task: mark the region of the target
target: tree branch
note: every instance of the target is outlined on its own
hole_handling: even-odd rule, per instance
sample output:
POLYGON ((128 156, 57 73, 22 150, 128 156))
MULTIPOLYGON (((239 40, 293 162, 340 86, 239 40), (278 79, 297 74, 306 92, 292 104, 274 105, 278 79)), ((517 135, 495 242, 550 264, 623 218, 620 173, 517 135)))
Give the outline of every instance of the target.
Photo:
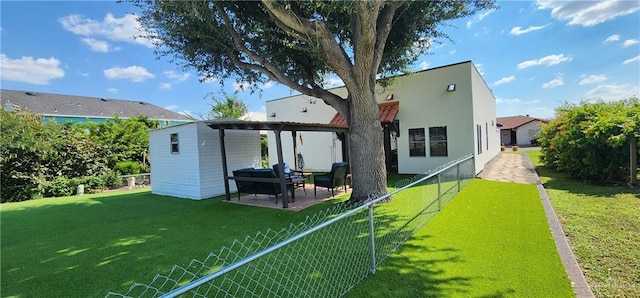
POLYGON ((314 83, 308 88, 299 84, 292 80, 277 67, 262 57, 252 51, 245 46, 221 4, 222 3, 216 1, 215 6, 224 22, 225 27, 235 43, 235 49, 247 55, 249 59, 260 64, 248 63, 240 60, 233 52, 229 51, 227 54, 234 64, 242 68, 262 73, 272 80, 279 82, 301 93, 313 96, 321 99, 326 103, 332 106, 344 116, 347 110, 347 106, 344 99, 318 86, 314 83))
POLYGON ((389 34, 392 28, 392 22, 396 12, 402 5, 407 3, 404 1, 394 1, 384 8, 382 12, 377 21, 376 28, 377 34, 376 38, 376 42, 374 50, 374 54, 373 65, 377 74, 382 60, 385 47, 389 34))

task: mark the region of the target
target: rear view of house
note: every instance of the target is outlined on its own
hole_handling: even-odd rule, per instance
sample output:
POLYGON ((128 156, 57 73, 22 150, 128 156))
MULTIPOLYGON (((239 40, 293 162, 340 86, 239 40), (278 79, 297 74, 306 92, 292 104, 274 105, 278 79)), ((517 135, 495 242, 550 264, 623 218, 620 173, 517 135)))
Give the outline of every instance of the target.
MULTIPOLYGON (((386 88, 378 87, 376 91, 376 99, 379 104, 381 127, 384 131, 384 141, 387 171, 408 174, 422 173, 472 153, 475 157, 475 167, 476 173, 480 172, 486 163, 499 153, 500 140, 495 114, 496 107, 495 98, 482 77, 471 61, 459 63, 435 68, 396 77, 394 83, 386 88)), ((296 139, 298 152, 292 152, 293 145, 284 143, 290 140, 283 140, 283 154, 288 163, 295 164, 292 156, 302 156, 304 160, 304 171, 328 171, 333 162, 348 160, 348 150, 343 150, 342 141, 335 133, 317 132, 297 132, 296 139)), ((332 107, 325 104, 322 100, 305 95, 299 95, 268 101, 266 105, 268 121, 288 121, 306 123, 318 123, 347 126, 346 122, 332 107)), ((274 137, 269 137, 270 164, 276 163, 274 137)), ((342 97, 346 97, 348 91, 343 87, 329 90, 342 97)))

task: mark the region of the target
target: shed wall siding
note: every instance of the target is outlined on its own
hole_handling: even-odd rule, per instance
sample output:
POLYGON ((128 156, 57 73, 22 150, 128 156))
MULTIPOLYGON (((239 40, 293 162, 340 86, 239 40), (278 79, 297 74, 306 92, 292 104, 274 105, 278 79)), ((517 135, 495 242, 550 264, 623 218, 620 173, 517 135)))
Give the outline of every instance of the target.
POLYGON ((538 121, 532 121, 517 128, 516 134, 516 138, 519 146, 531 146, 531 140, 541 129, 541 125, 545 123, 538 121))
POLYGON ((148 132, 149 134, 151 174, 152 192, 153 194, 174 196, 178 197, 194 199, 200 199, 200 182, 197 140, 197 127, 195 123, 191 123, 148 132), (178 132, 179 146, 179 154, 171 153, 170 146, 170 134, 178 132))

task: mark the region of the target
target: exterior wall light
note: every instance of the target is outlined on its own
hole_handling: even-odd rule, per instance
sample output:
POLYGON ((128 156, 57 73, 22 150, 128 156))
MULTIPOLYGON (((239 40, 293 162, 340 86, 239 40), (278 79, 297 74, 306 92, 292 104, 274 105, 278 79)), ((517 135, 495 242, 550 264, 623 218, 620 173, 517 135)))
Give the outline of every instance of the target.
POLYGON ((303 107, 301 111, 302 113, 306 113, 307 111, 307 107, 303 107))
POLYGON ((276 117, 276 113, 274 112, 273 112, 268 116, 271 117, 276 117))
POLYGON ((452 92, 456 90, 456 84, 449 84, 447 87, 447 91, 450 92, 452 92))
POLYGON ((387 95, 385 99, 386 101, 390 101, 394 99, 394 95, 391 93, 387 95))

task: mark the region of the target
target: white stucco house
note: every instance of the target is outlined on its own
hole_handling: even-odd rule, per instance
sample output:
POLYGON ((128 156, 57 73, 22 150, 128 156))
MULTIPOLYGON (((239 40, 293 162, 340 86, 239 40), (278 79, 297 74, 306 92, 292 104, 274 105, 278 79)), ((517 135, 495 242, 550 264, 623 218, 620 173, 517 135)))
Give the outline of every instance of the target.
POLYGON ((518 116, 498 117, 496 121, 500 125, 501 135, 501 143, 505 145, 532 146, 531 140, 535 138, 544 124, 548 123, 548 121, 543 119, 531 117, 528 115, 525 116, 519 115, 518 116))
MULTIPOLYGON (((385 132, 385 152, 388 171, 404 174, 415 174, 424 172, 469 154, 475 154, 475 170, 478 174, 490 160, 500 152, 500 132, 496 120, 496 103, 494 95, 472 62, 466 61, 459 63, 433 68, 407 75, 398 76, 393 84, 385 89, 381 87, 377 88, 376 96, 379 104, 381 119, 381 125, 385 132)), ((293 152, 292 140, 282 139, 283 154, 287 162, 295 166, 294 157, 300 154, 304 159, 304 171, 328 171, 333 162, 345 160, 347 153, 336 133, 322 132, 297 132, 297 153, 293 152)), ((318 123, 340 125, 347 125, 343 118, 330 106, 325 104, 322 100, 305 95, 297 95, 288 97, 266 101, 267 121, 287 121, 305 123, 318 123)), ((276 145, 273 139, 273 133, 269 133, 269 152, 270 164, 278 163, 275 155, 276 145)), ((346 97, 347 91, 343 86, 330 90, 339 96, 346 97)))
MULTIPOLYGON (((202 122, 195 122, 149 131, 149 137, 152 193, 190 199, 203 199, 225 194, 219 131, 212 129, 202 122)), ((258 131, 247 131, 235 130, 225 132, 225 144, 228 169, 228 175, 232 176, 232 170, 250 167, 261 167, 260 137, 258 131)), ((232 182, 229 186, 232 193, 238 190, 232 182)))

